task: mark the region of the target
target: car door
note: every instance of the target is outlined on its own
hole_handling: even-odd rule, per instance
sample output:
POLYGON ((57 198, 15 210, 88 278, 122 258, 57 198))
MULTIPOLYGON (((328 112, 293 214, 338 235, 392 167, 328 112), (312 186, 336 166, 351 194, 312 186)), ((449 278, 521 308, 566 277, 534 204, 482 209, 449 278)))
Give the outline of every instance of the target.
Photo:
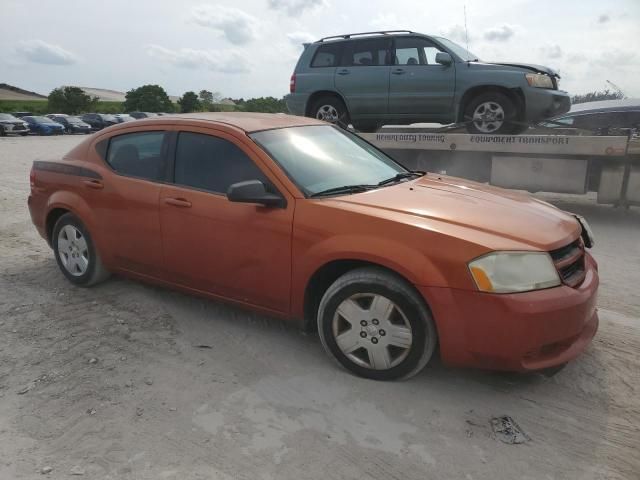
POLYGON ((388 106, 391 38, 376 38, 349 41, 345 43, 341 65, 336 69, 335 82, 336 89, 345 99, 351 118, 379 116, 387 115, 388 106))
POLYGON ((109 168, 101 178, 85 182, 83 197, 96 213, 100 235, 110 247, 116 267, 128 271, 151 277, 161 277, 163 272, 162 263, 162 248, 158 207, 161 185, 165 178, 167 153, 170 143, 171 132, 150 128, 113 136, 100 142, 97 151, 106 150, 104 157, 109 168))
POLYGON ((178 134, 174 158, 174 183, 162 187, 159 205, 166 273, 172 282, 198 290, 278 312, 287 312, 289 307, 291 264, 291 240, 294 203, 290 197, 285 208, 267 207, 255 204, 229 202, 226 195, 229 186, 237 182, 256 179, 262 181, 272 191, 288 195, 261 164, 256 152, 233 136, 225 132, 194 128, 178 134))
POLYGON ((396 37, 394 41, 393 65, 390 70, 389 101, 389 112, 393 115, 405 115, 428 120, 450 120, 454 115, 452 111, 455 91, 455 63, 448 65, 441 65, 435 62, 435 57, 437 53, 443 50, 428 39, 419 37, 396 37))

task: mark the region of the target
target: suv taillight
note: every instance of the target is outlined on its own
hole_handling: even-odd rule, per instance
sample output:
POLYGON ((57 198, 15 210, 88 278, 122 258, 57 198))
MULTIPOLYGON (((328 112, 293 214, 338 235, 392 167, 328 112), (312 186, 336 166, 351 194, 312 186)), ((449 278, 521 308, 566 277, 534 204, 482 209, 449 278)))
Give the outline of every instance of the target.
POLYGON ((30 171, 30 178, 29 176, 30 181, 30 185, 31 187, 35 186, 36 177, 35 173, 35 169, 32 167, 30 171))
POLYGON ((290 93, 295 93, 296 83, 296 73, 292 74, 290 81, 290 93))

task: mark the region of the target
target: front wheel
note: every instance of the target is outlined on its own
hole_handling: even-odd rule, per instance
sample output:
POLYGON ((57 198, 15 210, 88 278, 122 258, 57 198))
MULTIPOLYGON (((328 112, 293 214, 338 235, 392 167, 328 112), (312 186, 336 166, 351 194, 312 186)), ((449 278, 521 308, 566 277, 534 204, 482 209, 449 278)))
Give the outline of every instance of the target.
POLYGON ((311 116, 317 119, 338 125, 343 128, 347 128, 350 121, 348 112, 346 107, 342 100, 334 96, 323 96, 316 100, 311 107, 311 116))
POLYGON ((377 380, 387 380, 408 378, 420 372, 430 359, 436 346, 437 336, 433 320, 422 299, 408 283, 396 275, 380 268, 366 267, 351 271, 338 278, 325 293, 320 303, 317 319, 320 338, 325 350, 344 367, 360 376, 377 380))
POLYGON ((464 119, 467 123, 467 128, 469 133, 480 134, 508 134, 513 132, 516 118, 516 108, 512 100, 504 94, 497 92, 489 92, 479 95, 471 100, 465 108, 464 115, 464 119))
POLYGON ((74 214, 66 213, 59 218, 53 229, 52 244, 57 263, 62 272, 69 281, 76 285, 86 287, 94 285, 108 278, 109 273, 103 265, 90 235, 83 223, 74 214))

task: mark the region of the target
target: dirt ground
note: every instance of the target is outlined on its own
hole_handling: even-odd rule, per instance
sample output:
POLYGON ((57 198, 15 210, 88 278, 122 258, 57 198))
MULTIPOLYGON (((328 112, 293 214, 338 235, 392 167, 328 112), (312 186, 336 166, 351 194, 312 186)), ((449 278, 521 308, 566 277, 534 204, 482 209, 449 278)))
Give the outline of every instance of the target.
POLYGON ((561 207, 581 213, 591 221, 598 243, 594 251, 601 268, 601 327, 592 345, 585 354, 551 379, 540 375, 511 375, 447 368, 436 362, 410 381, 390 383, 361 380, 340 369, 325 355, 317 338, 274 320, 224 305, 117 278, 90 290, 75 288, 59 273, 51 251, 32 226, 26 204, 31 160, 63 154, 83 137, 1 138, 0 147, 0 479, 248 479, 640 479, 640 210, 623 211, 596 205, 593 198, 543 195, 561 207), (510 415, 530 439, 522 444, 504 444, 493 433, 489 421, 499 415, 510 415))

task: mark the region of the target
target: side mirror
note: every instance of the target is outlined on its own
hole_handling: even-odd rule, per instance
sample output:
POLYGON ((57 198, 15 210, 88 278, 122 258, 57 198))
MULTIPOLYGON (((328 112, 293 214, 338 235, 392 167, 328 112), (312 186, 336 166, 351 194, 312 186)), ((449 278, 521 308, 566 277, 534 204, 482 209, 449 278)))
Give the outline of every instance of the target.
POLYGON ((286 208, 286 200, 279 195, 267 192, 263 183, 258 180, 249 180, 230 185, 227 192, 227 197, 229 201, 243 203, 255 203, 270 207, 286 208))
POLYGON ((446 52, 438 52, 436 55, 435 59, 436 63, 446 66, 450 65, 454 62, 450 54, 446 52))

